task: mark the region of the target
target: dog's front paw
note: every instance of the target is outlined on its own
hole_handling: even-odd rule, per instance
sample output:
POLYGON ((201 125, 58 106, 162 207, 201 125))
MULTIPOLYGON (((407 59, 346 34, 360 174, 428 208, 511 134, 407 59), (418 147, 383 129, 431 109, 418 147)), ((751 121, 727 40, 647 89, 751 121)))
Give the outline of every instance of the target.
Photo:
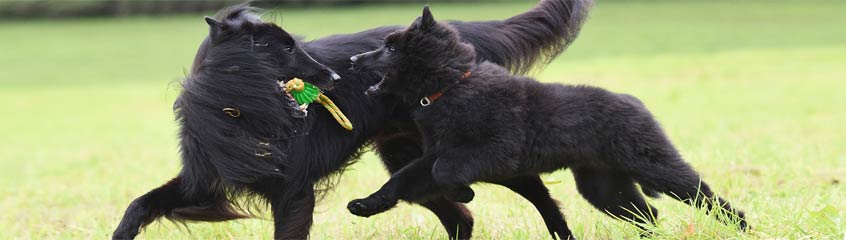
POLYGON ((380 195, 372 195, 366 198, 354 200, 349 202, 347 207, 351 214, 362 217, 367 217, 384 212, 394 207, 397 203, 397 199, 393 199, 380 195))
POLYGON ((475 196, 475 192, 468 186, 463 186, 452 190, 450 190, 445 193, 445 197, 449 200, 455 202, 467 203, 471 202, 474 198, 475 196))

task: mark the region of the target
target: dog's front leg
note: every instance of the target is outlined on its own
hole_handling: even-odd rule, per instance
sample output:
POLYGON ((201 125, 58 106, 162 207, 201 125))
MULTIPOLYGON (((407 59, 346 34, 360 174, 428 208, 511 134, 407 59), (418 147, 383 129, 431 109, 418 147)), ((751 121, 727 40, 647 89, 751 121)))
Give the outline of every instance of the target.
POLYGON ((307 239, 309 234, 310 228, 313 222, 313 214, 315 203, 315 196, 312 184, 308 184, 295 193, 289 193, 285 190, 281 190, 275 194, 271 195, 271 206, 274 219, 275 232, 274 233, 274 239, 307 239), (287 196, 287 194, 295 194, 292 196, 287 196))
POLYGON ((392 175, 389 181, 384 184, 380 189, 366 198, 351 201, 348 205, 348 209, 352 214, 363 217, 368 217, 388 210, 394 207, 398 200, 421 200, 438 196, 439 191, 432 180, 431 173, 431 168, 435 158, 429 154, 413 161, 392 175))

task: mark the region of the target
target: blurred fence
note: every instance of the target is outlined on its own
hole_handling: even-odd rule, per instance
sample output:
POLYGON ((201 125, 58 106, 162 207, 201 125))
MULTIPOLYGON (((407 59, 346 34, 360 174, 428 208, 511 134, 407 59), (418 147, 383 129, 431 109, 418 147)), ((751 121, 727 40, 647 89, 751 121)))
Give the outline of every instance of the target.
MULTIPOLYGON (((213 12, 226 6, 242 2, 245 0, 0 0, 0 18, 52 18, 75 17, 110 16, 155 15, 204 12, 213 12)), ((387 3, 416 2, 456 2, 469 0, 438 0, 434 1, 420 0, 265 0, 255 2, 254 5, 262 7, 272 7, 286 5, 298 6, 359 4, 372 2, 387 3)))

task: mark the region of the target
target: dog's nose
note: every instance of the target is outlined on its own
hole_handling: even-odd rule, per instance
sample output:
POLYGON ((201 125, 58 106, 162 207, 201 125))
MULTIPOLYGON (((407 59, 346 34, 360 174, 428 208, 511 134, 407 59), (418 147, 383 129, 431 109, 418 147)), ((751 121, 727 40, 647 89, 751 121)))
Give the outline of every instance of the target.
POLYGON ((349 59, 351 60, 350 65, 350 70, 356 71, 357 70, 355 64, 356 66, 356 61, 358 60, 358 56, 356 55, 357 56, 353 56, 349 59))

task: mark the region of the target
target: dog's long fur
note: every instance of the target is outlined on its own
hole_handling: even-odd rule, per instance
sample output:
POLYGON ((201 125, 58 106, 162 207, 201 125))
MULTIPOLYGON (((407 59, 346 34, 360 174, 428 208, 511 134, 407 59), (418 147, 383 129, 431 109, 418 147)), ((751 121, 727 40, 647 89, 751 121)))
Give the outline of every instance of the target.
MULTIPOLYGON (((174 179, 134 200, 114 233, 113 238, 133 238, 148 224, 163 216, 178 221, 222 221, 248 216, 237 208, 238 196, 264 199, 270 205, 275 221, 275 237, 300 239, 308 236, 316 194, 333 187, 331 179, 355 159, 366 144, 373 142, 390 172, 395 171, 420 155, 419 135, 409 120, 406 106, 400 105, 390 97, 379 99, 366 97, 362 92, 381 78, 376 74, 347 71, 350 56, 378 47, 385 35, 402 28, 398 26, 383 27, 352 34, 332 36, 308 42, 295 41, 296 51, 303 50, 319 62, 338 72, 344 78, 331 88, 313 77, 290 75, 307 68, 328 76, 331 70, 321 72, 318 66, 301 56, 297 61, 302 65, 282 66, 278 59, 287 57, 279 46, 290 44, 286 33, 271 23, 261 22, 253 13, 254 9, 244 4, 222 10, 214 19, 207 20, 212 28, 210 35, 201 45, 190 74, 183 83, 184 88, 174 106, 180 128, 180 144, 183 169, 174 179), (294 118, 288 101, 276 86, 276 80, 284 80, 290 77, 301 77, 308 81, 326 86, 326 93, 348 116, 355 128, 350 132, 340 127, 324 108, 310 107, 308 118, 294 118), (234 118, 222 108, 237 108, 241 116, 234 118), (277 37, 263 39, 254 39, 262 33, 277 37)), ((473 45, 480 48, 480 58, 510 67, 513 72, 522 73, 541 62, 555 57, 573 40, 584 19, 589 4, 588 0, 545 0, 528 12, 504 21, 452 22, 473 45)), ((464 206, 441 198, 417 201, 440 218, 451 238, 469 238, 472 230, 472 217, 464 206)))
MULTIPOLYGON (((384 81, 367 90, 369 94, 395 94, 410 104, 439 92, 444 94, 428 106, 419 106, 411 115, 422 134, 424 155, 398 172, 377 192, 367 198, 350 202, 349 209, 356 215, 369 216, 393 207, 397 199, 411 198, 427 192, 446 192, 457 201, 471 201, 474 193, 466 186, 479 181, 498 183, 568 168, 574 169, 580 192, 599 209, 621 218, 643 223, 654 223, 657 213, 636 191, 635 182, 644 188, 663 193, 695 206, 719 209, 730 223, 737 223, 742 230, 746 228, 744 213, 735 209, 725 200, 716 196, 694 170, 685 162, 646 107, 633 96, 613 93, 596 87, 540 83, 529 78, 514 76, 498 65, 489 62, 477 63, 474 47, 464 42, 452 26, 436 23, 428 8, 408 29, 390 34, 386 38, 384 46, 374 51, 354 56, 354 65, 363 70, 377 71, 386 76, 384 81), (604 188, 592 188, 596 183, 610 183, 604 188)), ((562 220, 561 232, 550 232, 563 237, 573 237, 562 220)))

